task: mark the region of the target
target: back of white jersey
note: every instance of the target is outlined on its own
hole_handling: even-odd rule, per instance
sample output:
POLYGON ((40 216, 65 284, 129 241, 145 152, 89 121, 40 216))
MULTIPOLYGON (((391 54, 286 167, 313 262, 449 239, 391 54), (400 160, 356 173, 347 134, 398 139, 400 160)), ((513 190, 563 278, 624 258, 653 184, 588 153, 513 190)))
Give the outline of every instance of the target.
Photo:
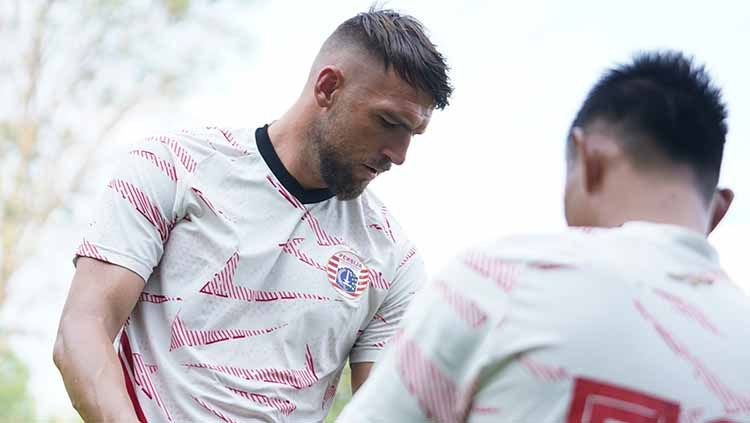
POLYGON ((448 266, 416 299, 404 319, 405 324, 379 366, 342 415, 340 421, 530 422, 657 422, 661 423, 724 422, 750 422, 750 298, 721 271, 716 253, 701 235, 675 226, 633 222, 616 229, 571 230, 560 236, 510 238, 465 254, 448 266))

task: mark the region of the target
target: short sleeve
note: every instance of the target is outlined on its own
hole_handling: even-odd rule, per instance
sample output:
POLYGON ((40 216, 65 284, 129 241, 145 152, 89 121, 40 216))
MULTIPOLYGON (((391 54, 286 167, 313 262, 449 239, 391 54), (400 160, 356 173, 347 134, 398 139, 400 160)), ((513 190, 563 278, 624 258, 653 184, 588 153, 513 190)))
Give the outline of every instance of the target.
POLYGON ((410 243, 407 248, 403 248, 396 275, 389 289, 387 296, 367 326, 359 336, 350 353, 350 362, 354 363, 363 362, 376 362, 387 343, 401 324, 405 312, 415 294, 428 279, 424 262, 416 249, 410 243))
POLYGON ((177 222, 183 217, 180 202, 185 181, 195 166, 187 151, 174 139, 163 137, 152 137, 135 144, 115 158, 115 169, 96 205, 88 228, 74 258, 74 265, 78 257, 88 257, 124 267, 134 272, 146 282, 162 257, 164 246, 177 222))
POLYGON ((464 421, 483 365, 488 336, 498 324, 482 303, 464 292, 463 287, 471 283, 460 263, 441 274, 421 290, 404 316, 401 327, 367 380, 341 415, 339 422, 389 422, 396 421, 427 422, 431 421, 452 422, 464 421))

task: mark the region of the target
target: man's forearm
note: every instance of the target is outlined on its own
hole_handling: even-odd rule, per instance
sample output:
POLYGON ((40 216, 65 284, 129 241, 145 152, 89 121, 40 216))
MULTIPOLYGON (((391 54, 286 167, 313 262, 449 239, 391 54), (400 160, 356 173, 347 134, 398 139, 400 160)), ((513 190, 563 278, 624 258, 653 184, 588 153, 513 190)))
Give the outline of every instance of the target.
POLYGON ((86 422, 138 422, 131 400, 127 393, 121 368, 111 341, 102 325, 95 322, 82 323, 69 318, 61 321, 54 352, 54 360, 63 378, 65 386, 74 407, 86 422))

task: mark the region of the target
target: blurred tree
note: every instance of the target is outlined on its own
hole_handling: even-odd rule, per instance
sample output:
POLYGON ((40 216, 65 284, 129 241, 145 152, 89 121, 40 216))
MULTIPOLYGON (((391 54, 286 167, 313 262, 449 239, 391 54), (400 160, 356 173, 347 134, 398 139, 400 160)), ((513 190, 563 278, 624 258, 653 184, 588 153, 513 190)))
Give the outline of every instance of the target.
POLYGON ((98 150, 109 138, 114 128, 138 105, 148 101, 174 97, 185 91, 188 84, 220 60, 219 55, 236 54, 248 45, 237 10, 251 2, 240 0, 78 0, 66 1, 44 0, 3 0, 0 4, 0 179, 0 308, 5 302, 8 282, 37 245, 40 233, 50 215, 65 205, 66 199, 79 189, 98 150))
MULTIPOLYGON (((101 146, 106 144, 117 125, 144 102, 173 98, 186 91, 189 83, 221 61, 221 55, 239 54, 249 45, 247 33, 243 31, 239 9, 250 4, 248 0, 1 0, 0 5, 0 157, 0 309, 5 305, 8 283, 37 246, 46 222, 52 213, 66 206, 71 194, 78 192, 101 146)), ((8 338, 19 329, 12 327, 0 327, 0 422, 35 422, 34 407, 27 389, 28 371, 9 346, 8 338)))

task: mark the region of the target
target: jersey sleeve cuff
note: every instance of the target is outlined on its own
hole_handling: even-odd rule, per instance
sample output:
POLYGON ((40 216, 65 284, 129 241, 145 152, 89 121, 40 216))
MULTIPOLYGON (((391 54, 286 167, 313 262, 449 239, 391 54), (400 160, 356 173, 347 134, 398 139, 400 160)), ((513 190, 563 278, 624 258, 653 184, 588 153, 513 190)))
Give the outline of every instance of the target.
POLYGON ((135 258, 98 246, 98 249, 104 254, 92 254, 78 251, 72 260, 75 267, 79 257, 86 257, 95 259, 107 263, 119 266, 127 269, 135 273, 143 279, 144 283, 148 280, 153 270, 152 267, 135 258))
POLYGON ((350 363, 375 362, 377 362, 380 357, 382 353, 382 349, 363 349, 359 350, 355 350, 350 353, 349 359, 350 363))

